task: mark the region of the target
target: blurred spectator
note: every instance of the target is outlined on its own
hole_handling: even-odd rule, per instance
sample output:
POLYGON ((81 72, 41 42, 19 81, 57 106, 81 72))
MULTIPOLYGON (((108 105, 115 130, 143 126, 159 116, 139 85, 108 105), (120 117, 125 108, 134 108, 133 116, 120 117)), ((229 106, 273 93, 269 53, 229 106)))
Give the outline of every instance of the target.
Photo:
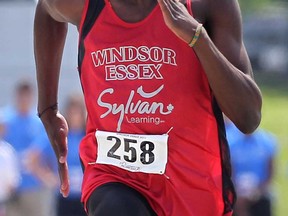
MULTIPOLYGON (((73 95, 69 97, 66 104, 64 114, 66 118, 69 128, 68 137, 68 157, 70 185, 70 193, 68 197, 64 198, 60 195, 58 189, 57 202, 57 216, 87 216, 84 210, 80 200, 81 194, 81 189, 83 173, 80 162, 78 149, 81 140, 85 134, 85 125, 86 113, 82 97, 73 95)), ((57 170, 57 160, 55 156, 47 136, 46 134, 42 134, 35 140, 34 152, 38 151, 38 155, 33 157, 38 160, 33 162, 34 166, 35 165, 33 169, 39 171, 35 171, 39 177, 47 180, 46 175, 50 176, 49 172, 50 173, 54 171, 54 177, 58 179, 57 170), (43 170, 43 166, 38 168, 39 164, 47 163, 55 163, 51 166, 50 164, 50 169, 43 170), (40 146, 37 146, 37 142, 41 144, 40 146)))
POLYGON ((33 104, 34 95, 32 85, 26 81, 20 81, 16 87, 15 96, 15 104, 8 113, 9 119, 7 120, 5 138, 14 148, 17 154, 17 157, 20 161, 21 183, 15 192, 12 199, 7 204, 7 216, 47 216, 49 215, 46 210, 46 200, 47 198, 46 189, 36 177, 31 172, 29 165, 29 151, 32 142, 39 133, 43 133, 44 131, 43 127, 36 115, 33 104))
POLYGON ((83 174, 82 168, 80 163, 79 154, 79 145, 81 141, 85 134, 86 111, 83 100, 81 96, 71 96, 68 100, 66 105, 64 114, 66 118, 69 127, 68 140, 69 149, 68 156, 69 171, 70 183, 70 194, 66 200, 61 196, 59 196, 58 201, 58 216, 85 216, 86 214, 80 201, 81 195, 81 190, 83 174))
POLYGON ((275 137, 266 131, 259 129, 255 132, 253 134, 247 135, 242 134, 231 122, 227 122, 226 126, 227 132, 227 137, 230 145, 232 168, 233 166, 233 178, 235 185, 238 198, 236 203, 234 216, 272 216, 271 195, 271 182, 274 172, 274 160, 276 155, 277 143, 275 137))
POLYGON ((20 180, 20 176, 18 162, 15 151, 14 151, 13 147, 3 140, 3 136, 5 132, 5 126, 4 117, 2 113, 0 113, 0 171, 1 175, 0 182, 0 216, 6 216, 5 209, 5 204, 7 201, 11 196, 15 190, 18 185, 20 180))

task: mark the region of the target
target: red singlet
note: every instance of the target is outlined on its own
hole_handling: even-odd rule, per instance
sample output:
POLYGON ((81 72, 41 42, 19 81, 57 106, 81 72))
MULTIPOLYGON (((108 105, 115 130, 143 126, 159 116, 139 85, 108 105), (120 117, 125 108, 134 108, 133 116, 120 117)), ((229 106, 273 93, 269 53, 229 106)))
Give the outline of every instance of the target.
POLYGON ((89 12, 91 1, 87 0, 80 28, 80 62, 79 69, 88 113, 87 134, 80 146, 80 156, 85 168, 83 183, 83 191, 82 200, 85 204, 95 188, 107 182, 121 182, 128 185, 142 193, 146 197, 154 211, 160 216, 219 216, 224 214, 222 167, 217 123, 212 104, 213 99, 206 76, 197 57, 192 49, 172 32, 168 28, 164 22, 161 10, 158 4, 144 20, 136 23, 126 23, 118 17, 107 0, 96 21, 89 17, 93 12, 89 12), (130 172, 111 165, 88 164, 95 161, 97 156, 97 144, 95 136, 96 130, 136 134, 165 134, 173 127, 169 133, 168 148, 168 161, 164 175, 135 172, 130 172), (83 38, 84 25, 86 21, 90 27, 83 38))

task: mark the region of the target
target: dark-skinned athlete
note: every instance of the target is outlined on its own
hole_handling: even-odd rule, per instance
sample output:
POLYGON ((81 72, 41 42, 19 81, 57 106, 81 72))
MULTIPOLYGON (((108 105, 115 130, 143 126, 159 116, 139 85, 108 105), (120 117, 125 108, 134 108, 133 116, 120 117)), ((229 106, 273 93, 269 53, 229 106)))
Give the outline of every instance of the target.
POLYGON ((62 56, 67 30, 67 23, 71 23, 77 27, 79 32, 79 45, 78 68, 88 113, 86 135, 80 145, 80 156, 84 169, 82 201, 89 216, 104 215, 139 216, 143 215, 176 216, 209 216, 232 215, 235 194, 232 182, 228 147, 225 135, 222 113, 229 117, 243 133, 252 133, 261 121, 261 93, 254 81, 251 66, 243 43, 241 17, 239 6, 237 0, 195 0, 191 1, 159 0, 39 0, 35 17, 35 53, 38 87, 38 111, 59 161, 59 173, 61 181, 61 193, 66 197, 69 192, 69 186, 67 158, 67 122, 58 110, 57 101, 58 83, 62 56))

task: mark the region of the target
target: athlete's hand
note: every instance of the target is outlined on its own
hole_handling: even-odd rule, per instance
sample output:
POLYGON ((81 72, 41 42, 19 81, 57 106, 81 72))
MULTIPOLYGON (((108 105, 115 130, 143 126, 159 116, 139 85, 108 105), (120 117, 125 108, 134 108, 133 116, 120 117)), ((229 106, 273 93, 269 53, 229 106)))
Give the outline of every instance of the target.
POLYGON ((49 138, 57 158, 58 162, 58 170, 61 183, 60 188, 60 193, 64 196, 62 197, 67 197, 69 193, 69 179, 68 170, 67 157, 68 149, 67 142, 68 126, 66 121, 64 117, 57 111, 58 112, 49 112, 45 113, 41 119, 44 125, 49 138))
POLYGON ((178 0, 158 0, 164 19, 165 22, 168 27, 173 32, 181 39, 187 43, 189 43, 195 33, 198 23, 189 13, 184 5, 178 0))

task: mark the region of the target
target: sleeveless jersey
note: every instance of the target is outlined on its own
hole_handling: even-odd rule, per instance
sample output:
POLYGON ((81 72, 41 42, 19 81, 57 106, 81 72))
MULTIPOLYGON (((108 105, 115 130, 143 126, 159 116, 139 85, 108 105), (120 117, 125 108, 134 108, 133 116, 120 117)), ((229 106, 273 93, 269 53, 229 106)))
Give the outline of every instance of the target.
POLYGON ((164 22, 161 10, 158 4, 146 18, 136 23, 127 23, 118 17, 108 0, 86 0, 80 29, 79 52, 79 71, 88 114, 87 121, 87 133, 80 146, 80 156, 85 169, 82 192, 82 200, 85 204, 95 188, 105 183, 112 182, 121 182, 128 185, 142 193, 159 216, 179 215, 192 216, 219 216, 231 211, 231 204, 233 200, 233 195, 229 178, 229 164, 227 173, 223 168, 224 161, 220 159, 226 157, 226 163, 229 159, 227 148, 223 150, 219 136, 219 126, 215 113, 222 114, 213 105, 213 97, 207 79, 199 61, 193 50, 170 30, 164 22), (110 165, 92 163, 97 159, 98 144, 94 135, 97 130, 123 133, 157 135, 167 133, 170 129, 168 143, 168 161, 164 175, 138 172, 132 172, 110 165), (228 187, 225 186, 223 174, 227 175, 228 187))

